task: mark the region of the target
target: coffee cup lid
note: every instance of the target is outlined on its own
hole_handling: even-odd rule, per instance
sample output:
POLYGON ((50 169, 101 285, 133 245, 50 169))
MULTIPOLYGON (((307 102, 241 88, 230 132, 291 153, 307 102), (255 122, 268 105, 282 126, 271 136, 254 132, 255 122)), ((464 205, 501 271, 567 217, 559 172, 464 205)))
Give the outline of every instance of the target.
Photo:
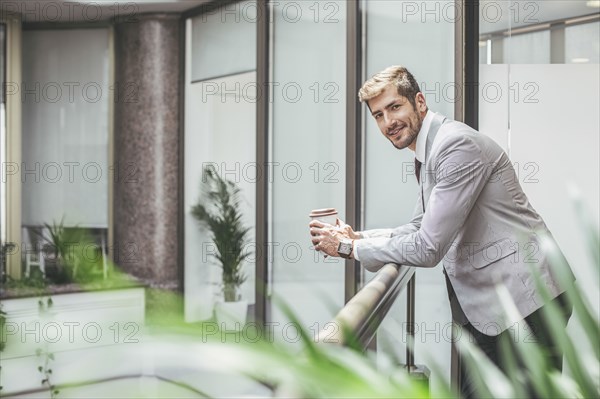
POLYGON ((320 217, 333 215, 337 214, 337 210, 334 208, 322 208, 324 209, 320 209, 312 210, 309 216, 312 217, 320 217))

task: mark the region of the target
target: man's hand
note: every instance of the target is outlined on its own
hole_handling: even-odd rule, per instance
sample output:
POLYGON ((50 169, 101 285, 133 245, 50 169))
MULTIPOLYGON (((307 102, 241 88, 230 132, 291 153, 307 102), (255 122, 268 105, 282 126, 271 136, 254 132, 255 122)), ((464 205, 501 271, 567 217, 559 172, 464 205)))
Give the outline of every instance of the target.
POLYGON ((352 239, 358 238, 358 236, 349 225, 347 225, 338 219, 337 222, 337 226, 335 226, 314 220, 309 224, 311 237, 312 242, 316 250, 325 253, 326 255, 338 257, 340 256, 337 250, 341 239, 345 238, 352 239))
POLYGON ((359 233, 355 232, 350 225, 347 224, 338 218, 337 221, 337 226, 345 233, 345 237, 351 239, 361 239, 362 237, 359 233))

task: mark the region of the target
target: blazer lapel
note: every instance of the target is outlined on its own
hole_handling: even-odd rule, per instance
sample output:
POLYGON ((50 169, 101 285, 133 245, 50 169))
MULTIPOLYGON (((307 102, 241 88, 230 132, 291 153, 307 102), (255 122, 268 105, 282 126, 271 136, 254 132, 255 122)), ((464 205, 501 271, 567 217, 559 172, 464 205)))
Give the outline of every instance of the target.
POLYGON ((425 160, 422 167, 420 176, 423 212, 425 212, 425 206, 429 199, 433 187, 435 183, 434 175, 434 171, 429 161, 429 156, 434 141, 440 128, 444 122, 446 122, 447 118, 439 114, 435 114, 429 129, 427 139, 425 153, 425 160))

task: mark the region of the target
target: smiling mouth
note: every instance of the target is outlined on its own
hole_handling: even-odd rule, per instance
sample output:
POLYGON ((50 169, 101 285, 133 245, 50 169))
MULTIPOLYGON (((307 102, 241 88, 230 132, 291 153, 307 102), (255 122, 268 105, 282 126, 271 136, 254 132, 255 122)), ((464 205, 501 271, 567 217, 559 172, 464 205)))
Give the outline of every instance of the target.
POLYGON ((403 126, 398 127, 394 129, 390 132, 388 133, 388 137, 392 138, 398 136, 401 131, 405 128, 404 124, 403 126))

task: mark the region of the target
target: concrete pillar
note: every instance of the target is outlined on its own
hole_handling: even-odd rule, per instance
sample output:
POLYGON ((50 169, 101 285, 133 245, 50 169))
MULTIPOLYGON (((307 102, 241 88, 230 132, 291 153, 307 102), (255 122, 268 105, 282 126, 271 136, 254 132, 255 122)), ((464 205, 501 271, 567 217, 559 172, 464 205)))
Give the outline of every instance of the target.
POLYGON ((114 223, 114 255, 116 263, 127 272, 156 284, 174 284, 178 277, 178 240, 179 150, 179 115, 181 108, 179 97, 180 57, 180 43, 179 15, 167 14, 146 14, 136 16, 137 22, 123 22, 115 25, 115 63, 114 162, 118 172, 115 177, 113 213, 114 223))

